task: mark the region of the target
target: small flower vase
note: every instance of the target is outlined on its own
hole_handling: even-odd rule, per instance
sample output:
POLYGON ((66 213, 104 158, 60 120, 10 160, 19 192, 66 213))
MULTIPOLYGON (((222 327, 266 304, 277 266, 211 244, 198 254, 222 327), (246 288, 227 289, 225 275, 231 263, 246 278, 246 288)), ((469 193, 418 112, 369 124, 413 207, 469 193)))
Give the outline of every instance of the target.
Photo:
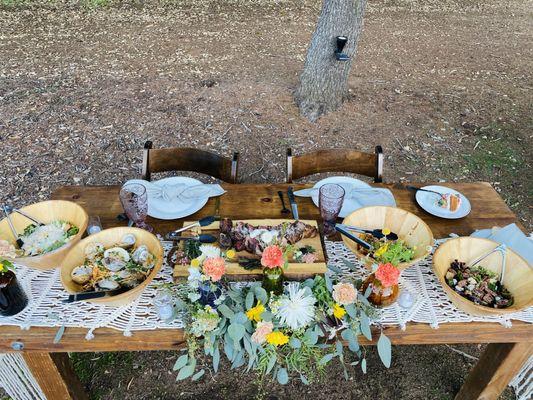
POLYGON ((12 316, 22 311, 28 305, 28 299, 23 289, 19 283, 14 272, 8 271, 0 274, 0 316, 12 316))
POLYGON ((213 308, 217 308, 216 307, 215 301, 219 298, 222 293, 222 288, 219 282, 214 283, 209 281, 205 281, 200 284, 199 287, 200 298, 199 301, 203 306, 208 305, 213 308))
POLYGON ((397 284, 393 286, 385 288, 381 285, 380 281, 376 278, 374 274, 370 274, 363 283, 361 288, 361 292, 365 293, 368 287, 371 286, 372 290, 368 298, 369 302, 378 307, 385 307, 395 303, 399 295, 399 287, 397 284))
POLYGON ((266 291, 268 293, 272 292, 276 295, 282 295, 284 287, 283 285, 284 281, 284 277, 283 270, 280 266, 275 268, 263 268, 263 275, 262 286, 266 291))

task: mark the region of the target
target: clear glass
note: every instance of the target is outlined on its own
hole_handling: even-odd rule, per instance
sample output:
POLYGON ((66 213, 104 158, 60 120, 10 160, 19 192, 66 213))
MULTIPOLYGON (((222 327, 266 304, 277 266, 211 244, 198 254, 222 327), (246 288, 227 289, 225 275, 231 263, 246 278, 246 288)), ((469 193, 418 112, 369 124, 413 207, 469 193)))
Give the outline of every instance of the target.
POLYGON ((101 222, 99 216, 91 216, 89 219, 87 229, 88 236, 99 232, 103 229, 102 228, 101 222))
POLYGON ((175 317, 174 300, 171 293, 167 291, 162 290, 157 293, 154 299, 154 305, 158 314, 159 318, 164 321, 171 321, 175 317))
POLYGON ((132 183, 123 186, 120 191, 120 200, 126 214, 130 220, 134 222, 137 227, 144 229, 150 232, 153 232, 153 228, 145 222, 148 210, 148 198, 146 189, 143 185, 132 183))
POLYGON ((335 224, 343 204, 345 194, 345 190, 340 185, 334 184, 325 184, 319 188, 319 207, 322 219, 323 219, 323 232, 325 236, 329 236, 335 233, 335 224))

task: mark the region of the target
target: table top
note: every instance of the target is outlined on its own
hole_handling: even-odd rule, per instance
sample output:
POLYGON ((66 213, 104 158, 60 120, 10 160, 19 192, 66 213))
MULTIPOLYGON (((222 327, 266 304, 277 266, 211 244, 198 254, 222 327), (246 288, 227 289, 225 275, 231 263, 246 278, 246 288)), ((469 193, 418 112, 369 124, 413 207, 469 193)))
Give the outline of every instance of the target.
MULTIPOLYGON (((0 326, 0 352, 12 351, 12 342, 24 342, 24 351, 48 351, 53 352, 72 351, 163 350, 184 347, 183 331, 178 329, 162 329, 155 331, 135 331, 132 337, 125 338, 122 332, 106 328, 98 329, 95 333, 95 338, 89 341, 85 340, 86 328, 67 328, 59 344, 52 344, 58 328, 34 328, 24 331, 17 327, 0 326)), ((450 187, 464 194, 471 201, 472 211, 467 217, 457 220, 446 220, 432 216, 421 209, 414 200, 414 195, 401 184, 376 184, 373 186, 389 188, 393 193, 398 206, 419 216, 430 226, 435 238, 445 237, 452 233, 468 235, 476 229, 490 228, 518 222, 516 217, 496 191, 487 182, 472 183, 445 183, 450 187)), ((533 325, 513 320, 513 326, 508 329, 497 323, 465 323, 443 324, 436 330, 425 324, 409 323, 405 331, 397 327, 389 327, 384 330, 395 344, 489 343, 533 342, 533 325)), ((228 192, 220 197, 219 214, 223 217, 239 219, 282 218, 280 201, 277 194, 278 190, 286 191, 289 184, 221 184, 228 192)), ((57 189, 51 198, 73 201, 83 206, 90 216, 99 216, 104 228, 126 225, 116 217, 123 212, 118 195, 120 186, 65 186, 57 189)), ((301 219, 320 219, 318 210, 309 198, 296 198, 301 219)), ((164 234, 183 225, 181 220, 165 221, 148 218, 148 222, 154 227, 157 233, 164 234)), ((204 208, 186 219, 190 221, 215 213, 215 199, 210 199, 204 208)), ((311 186, 303 184, 292 184, 295 190, 311 186)), ((362 336, 361 343, 368 343, 362 336)), ((414 184, 420 187, 427 184, 414 184)))

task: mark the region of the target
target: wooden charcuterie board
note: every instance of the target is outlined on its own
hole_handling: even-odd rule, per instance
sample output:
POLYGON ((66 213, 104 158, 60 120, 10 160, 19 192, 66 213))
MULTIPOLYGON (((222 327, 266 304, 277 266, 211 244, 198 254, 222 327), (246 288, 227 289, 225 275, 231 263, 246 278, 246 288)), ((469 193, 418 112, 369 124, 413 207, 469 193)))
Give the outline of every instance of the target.
MULTIPOLYGON (((314 248, 317 259, 314 263, 298 263, 292 258, 292 254, 289 255, 289 263, 288 267, 285 271, 286 278, 290 280, 302 280, 313 277, 318 274, 324 274, 327 268, 325 254, 320 236, 319 234, 313 238, 304 238, 292 246, 296 249, 309 245, 314 248)), ((226 278, 232 281, 249 280, 254 280, 261 279, 263 271, 259 269, 247 270, 242 267, 236 262, 227 261, 226 266, 226 278)), ((241 220, 241 221, 255 226, 276 225, 286 222, 293 222, 293 220, 285 219, 258 219, 256 220, 241 220)), ((218 237, 219 231, 219 221, 215 221, 214 223, 208 226, 194 229, 194 233, 204 233, 211 234, 218 237)), ((174 281, 180 280, 188 276, 188 266, 179 265, 175 265, 174 270, 174 281)), ((246 251, 242 251, 237 253, 236 261, 239 257, 251 257, 252 255, 246 251)), ((300 221, 318 228, 316 220, 302 220, 300 221)), ((183 226, 194 223, 185 221, 183 226)), ((234 224, 240 221, 238 220, 233 220, 234 224)))

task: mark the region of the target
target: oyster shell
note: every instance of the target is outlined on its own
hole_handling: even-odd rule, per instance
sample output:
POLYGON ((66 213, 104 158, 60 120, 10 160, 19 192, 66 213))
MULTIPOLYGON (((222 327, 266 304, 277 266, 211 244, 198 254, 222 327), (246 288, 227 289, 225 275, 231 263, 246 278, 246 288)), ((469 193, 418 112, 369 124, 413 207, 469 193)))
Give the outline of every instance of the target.
POLYGON ((146 245, 141 245, 133 252, 132 257, 133 261, 140 264, 144 264, 149 258, 150 254, 148 249, 146 245))
POLYGON ((115 279, 119 280, 121 285, 123 286, 130 287, 134 287, 136 286, 143 281, 145 277, 142 273, 136 272, 132 272, 125 270, 121 270, 115 275, 115 279))
POLYGON ((84 284, 88 283, 91 278, 93 270, 91 266, 82 265, 82 266, 75 267, 71 272, 71 279, 76 283, 80 285, 84 285, 84 284))
POLYGON ((111 279, 103 279, 97 283, 97 285, 100 289, 107 290, 113 290, 118 288, 119 287, 119 283, 111 279))
POLYGON ((94 261, 101 259, 104 255, 105 248, 103 244, 98 242, 91 242, 93 243, 88 243, 84 250, 85 255, 89 260, 94 261))
POLYGON ((104 257, 102 261, 103 265, 109 270, 113 272, 119 271, 125 267, 127 263, 130 259, 129 253, 124 249, 120 247, 114 247, 104 251, 104 257))
POLYGON ((136 241, 136 238, 134 234, 127 234, 123 236, 118 246, 123 248, 126 249, 131 247, 135 245, 136 241))

